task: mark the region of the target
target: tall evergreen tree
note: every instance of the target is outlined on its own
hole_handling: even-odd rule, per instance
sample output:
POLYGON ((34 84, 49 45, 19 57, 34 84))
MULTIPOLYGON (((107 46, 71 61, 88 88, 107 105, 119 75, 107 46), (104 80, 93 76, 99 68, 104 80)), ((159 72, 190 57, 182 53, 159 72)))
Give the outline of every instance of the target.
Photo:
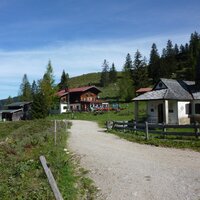
POLYGON ((179 54, 179 48, 177 44, 175 44, 174 49, 174 54, 177 55, 179 54))
POLYGON ((142 60, 142 56, 141 53, 137 50, 134 57, 133 66, 133 71, 134 85, 136 90, 140 88, 141 87, 146 87, 148 84, 148 79, 147 66, 144 60, 143 58, 142 60))
POLYGON ((169 40, 167 41, 166 52, 166 56, 169 57, 174 55, 174 50, 173 45, 171 40, 169 40))
POLYGON ((67 72, 66 74, 64 69, 61 76, 61 80, 59 84, 58 83, 59 90, 61 90, 65 89, 69 87, 69 76, 67 72))
POLYGON ((191 34, 189 48, 191 56, 193 56, 194 59, 195 57, 197 62, 200 46, 200 35, 196 32, 195 32, 191 34))
POLYGON ((162 73, 160 67, 160 57, 158 52, 157 47, 155 43, 153 43, 152 48, 150 54, 150 59, 148 67, 148 74, 149 76, 153 81, 154 84, 160 77, 162 73))
POLYGON ((102 87, 104 87, 108 86, 109 82, 109 65, 107 61, 105 60, 107 59, 105 59, 102 66, 102 69, 100 83, 102 87))
POLYGON ((31 111, 31 115, 33 119, 37 119, 44 118, 48 116, 48 110, 45 97, 43 93, 41 91, 33 95, 33 101, 31 111))
POLYGON ((111 83, 113 83, 117 81, 117 73, 114 63, 112 63, 112 67, 110 68, 109 75, 109 79, 111 83))
POLYGON ((198 87, 199 90, 200 88, 200 51, 198 57, 198 58, 195 71, 196 72, 195 75, 195 82, 198 87))
POLYGON ((132 77, 133 66, 132 63, 131 55, 128 53, 126 57, 126 60, 124 66, 124 70, 130 73, 132 77))
POLYGON ((189 45, 189 64, 190 68, 187 69, 187 73, 189 80, 194 80, 196 76, 195 74, 196 70, 195 70, 198 60, 198 58, 200 50, 200 35, 196 32, 195 32, 191 34, 189 45))
MULTIPOLYGON (((130 68, 126 66, 127 62, 127 58, 126 57, 126 61, 123 68, 122 72, 122 76, 120 80, 119 87, 119 96, 121 99, 127 101, 125 102, 130 102, 134 96, 134 91, 132 75, 130 72, 130 68)), ((132 61, 131 62, 132 64, 132 61)))
POLYGON ((50 61, 49 61, 46 71, 41 82, 41 85, 40 85, 42 93, 43 93, 45 98, 48 110, 49 110, 54 106, 55 100, 56 94, 55 96, 56 90, 54 83, 55 81, 54 82, 53 68, 50 61))
POLYGON ((175 50, 174 48, 171 40, 169 40, 167 41, 167 45, 166 47, 163 51, 163 52, 160 62, 160 67, 162 70, 162 71, 161 75, 166 78, 171 78, 173 77, 175 72, 176 72, 177 66, 177 64, 175 54, 175 50))
POLYGON ((32 99, 34 95, 38 93, 38 87, 35 80, 34 80, 31 86, 31 89, 32 99))
POLYGON ((21 102, 22 101, 31 101, 32 99, 31 90, 31 86, 29 82, 28 78, 26 74, 24 74, 21 85, 20 86, 20 90, 19 94, 21 102))
POLYGON ((181 44, 180 47, 180 53, 185 53, 185 49, 184 45, 181 44))
POLYGON ((47 67, 44 76, 43 74, 43 79, 38 82, 38 92, 34 100, 34 101, 38 102, 37 101, 45 102, 43 103, 41 103, 42 108, 39 108, 42 110, 47 110, 47 112, 46 111, 43 113, 45 113, 49 112, 54 106, 57 103, 56 90, 54 83, 53 67, 52 66, 50 60, 47 67))

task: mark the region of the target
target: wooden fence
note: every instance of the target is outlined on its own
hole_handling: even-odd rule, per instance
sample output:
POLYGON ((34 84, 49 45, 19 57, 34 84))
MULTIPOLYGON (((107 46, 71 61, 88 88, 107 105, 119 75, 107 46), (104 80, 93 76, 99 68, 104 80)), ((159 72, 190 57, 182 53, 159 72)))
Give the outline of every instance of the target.
POLYGON ((154 134, 159 134, 165 136, 169 135, 182 136, 194 136, 197 138, 199 138, 200 134, 200 124, 197 123, 189 125, 181 125, 161 124, 154 124, 146 122, 144 123, 137 123, 136 121, 132 122, 126 121, 108 121, 106 122, 107 128, 107 130, 112 129, 116 130, 120 130, 124 132, 128 131, 132 131, 136 133, 138 131, 144 132, 147 140, 149 139, 149 133, 154 134), (178 129, 182 129, 184 130, 180 130, 178 133, 178 129), (188 131, 184 131, 187 130, 188 128, 188 131), (173 130, 174 128, 175 130, 175 131, 173 130))

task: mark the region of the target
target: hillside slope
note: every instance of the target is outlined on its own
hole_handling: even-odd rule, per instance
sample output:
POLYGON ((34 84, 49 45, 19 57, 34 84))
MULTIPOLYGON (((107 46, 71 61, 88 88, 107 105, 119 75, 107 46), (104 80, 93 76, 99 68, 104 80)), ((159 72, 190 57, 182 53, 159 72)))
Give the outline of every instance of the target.
POLYGON ((119 71, 118 74, 118 79, 116 83, 112 83, 110 84, 106 87, 102 87, 100 86, 101 72, 97 72, 99 73, 94 73, 84 74, 76 77, 70 78, 69 84, 70 86, 70 88, 86 86, 90 85, 94 85, 98 87, 102 91, 100 94, 100 98, 109 99, 118 99, 119 97, 119 81, 121 77, 121 73, 119 71))
POLYGON ((79 87, 91 85, 100 86, 100 83, 101 73, 99 72, 95 73, 91 73, 85 74, 78 76, 70 78, 69 82, 70 88, 79 87))

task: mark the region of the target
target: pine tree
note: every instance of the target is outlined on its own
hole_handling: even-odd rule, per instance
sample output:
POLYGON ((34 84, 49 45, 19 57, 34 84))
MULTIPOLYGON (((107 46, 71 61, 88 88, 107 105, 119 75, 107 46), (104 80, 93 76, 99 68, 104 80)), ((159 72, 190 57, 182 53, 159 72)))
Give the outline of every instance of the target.
POLYGON ((107 59, 105 59, 102 66, 102 69, 100 83, 102 87, 104 87, 108 86, 109 82, 109 66, 107 61, 105 60, 107 59))
POLYGON ((162 73, 161 74, 160 63, 160 57, 158 52, 157 47, 155 43, 153 43, 152 48, 150 54, 150 59, 148 67, 148 74, 149 76, 153 81, 154 84, 160 77, 162 73))
POLYGON ((195 32, 191 34, 190 41, 188 49, 189 49, 189 63, 190 69, 189 67, 187 71, 188 79, 190 80, 194 80, 196 76, 195 75, 196 70, 195 69, 199 58, 198 58, 200 50, 200 35, 196 32, 195 32))
POLYGON ((166 52, 166 56, 169 57, 174 55, 175 54, 174 51, 173 45, 171 40, 169 40, 167 41, 166 52))
POLYGON ((42 80, 39 83, 40 91, 43 95, 44 100, 46 103, 47 108, 50 112, 50 109, 54 107, 54 103, 55 104, 57 99, 55 94, 56 92, 56 88, 54 84, 54 81, 53 68, 50 61, 49 62, 47 68, 42 80))
POLYGON ((177 44, 175 44, 174 49, 174 54, 177 55, 179 54, 179 48, 177 44))
POLYGON ((163 73, 159 74, 163 76, 161 77, 170 78, 174 77, 175 71, 176 73, 177 65, 175 54, 175 50, 174 48, 171 40, 169 40, 168 39, 166 48, 163 49, 163 53, 160 61, 160 68, 162 72, 163 73))
POLYGON ((28 78, 26 74, 24 74, 21 85, 20 86, 20 90, 19 94, 21 102, 22 101, 31 101, 32 99, 31 90, 31 86, 28 80, 28 78))
POLYGON ((69 77, 68 73, 65 73, 64 69, 61 76, 61 80, 59 84, 58 83, 59 90, 63 90, 64 89, 69 88, 69 77))
POLYGON ((200 51, 198 54, 198 58, 195 70, 196 74, 195 72, 195 82, 199 90, 200 88, 200 51))
POLYGON ((185 53, 185 49, 184 45, 181 44, 180 47, 180 53, 185 53))
POLYGON ((33 97, 33 101, 31 111, 31 115, 33 119, 37 119, 44 118, 48 116, 48 109, 46 103, 44 94, 43 94, 40 92, 36 93, 33 97))
POLYGON ((131 74, 129 70, 126 66, 126 64, 125 64, 122 71, 122 76, 119 83, 119 97, 123 100, 127 102, 129 102, 133 99, 134 95, 133 79, 132 78, 131 74))
POLYGON ((35 80, 34 80, 31 86, 31 89, 32 99, 34 95, 38 93, 38 87, 35 80))
POLYGON ((143 58, 142 60, 142 56, 141 53, 137 50, 134 57, 133 66, 133 75, 134 85, 136 90, 142 87, 146 87, 148 84, 148 78, 147 67, 145 62, 143 58))
POLYGON ((112 63, 112 67, 110 68, 109 75, 109 79, 111 83, 115 83, 117 80, 117 73, 114 63, 112 63))
POLYGON ((125 60, 125 64, 124 64, 122 72, 122 76, 119 82, 119 97, 123 100, 127 102, 129 102, 133 99, 135 91, 134 93, 134 89, 133 85, 132 68, 132 62, 130 54, 128 53, 125 60))
POLYGON ((132 61, 130 54, 128 53, 126 57, 126 60, 124 65, 124 69, 131 74, 132 77, 132 75, 133 68, 132 61))

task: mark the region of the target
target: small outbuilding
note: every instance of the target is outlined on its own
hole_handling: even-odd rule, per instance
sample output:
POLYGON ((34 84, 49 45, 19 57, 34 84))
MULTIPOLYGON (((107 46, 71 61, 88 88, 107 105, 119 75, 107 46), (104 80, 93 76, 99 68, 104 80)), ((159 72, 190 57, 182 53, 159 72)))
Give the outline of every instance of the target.
POLYGON ((5 109, 1 110, 0 111, 0 120, 7 121, 13 121, 26 120, 31 118, 30 114, 31 106, 32 102, 15 102, 7 105, 5 105, 5 109))
POLYGON ((155 85, 151 91, 145 93, 140 95, 133 99, 135 106, 135 120, 138 121, 138 103, 143 101, 147 102, 147 121, 150 123, 155 123, 178 124, 189 124, 195 121, 200 121, 200 89, 199 84, 197 84, 193 81, 187 81, 161 78, 155 85))

